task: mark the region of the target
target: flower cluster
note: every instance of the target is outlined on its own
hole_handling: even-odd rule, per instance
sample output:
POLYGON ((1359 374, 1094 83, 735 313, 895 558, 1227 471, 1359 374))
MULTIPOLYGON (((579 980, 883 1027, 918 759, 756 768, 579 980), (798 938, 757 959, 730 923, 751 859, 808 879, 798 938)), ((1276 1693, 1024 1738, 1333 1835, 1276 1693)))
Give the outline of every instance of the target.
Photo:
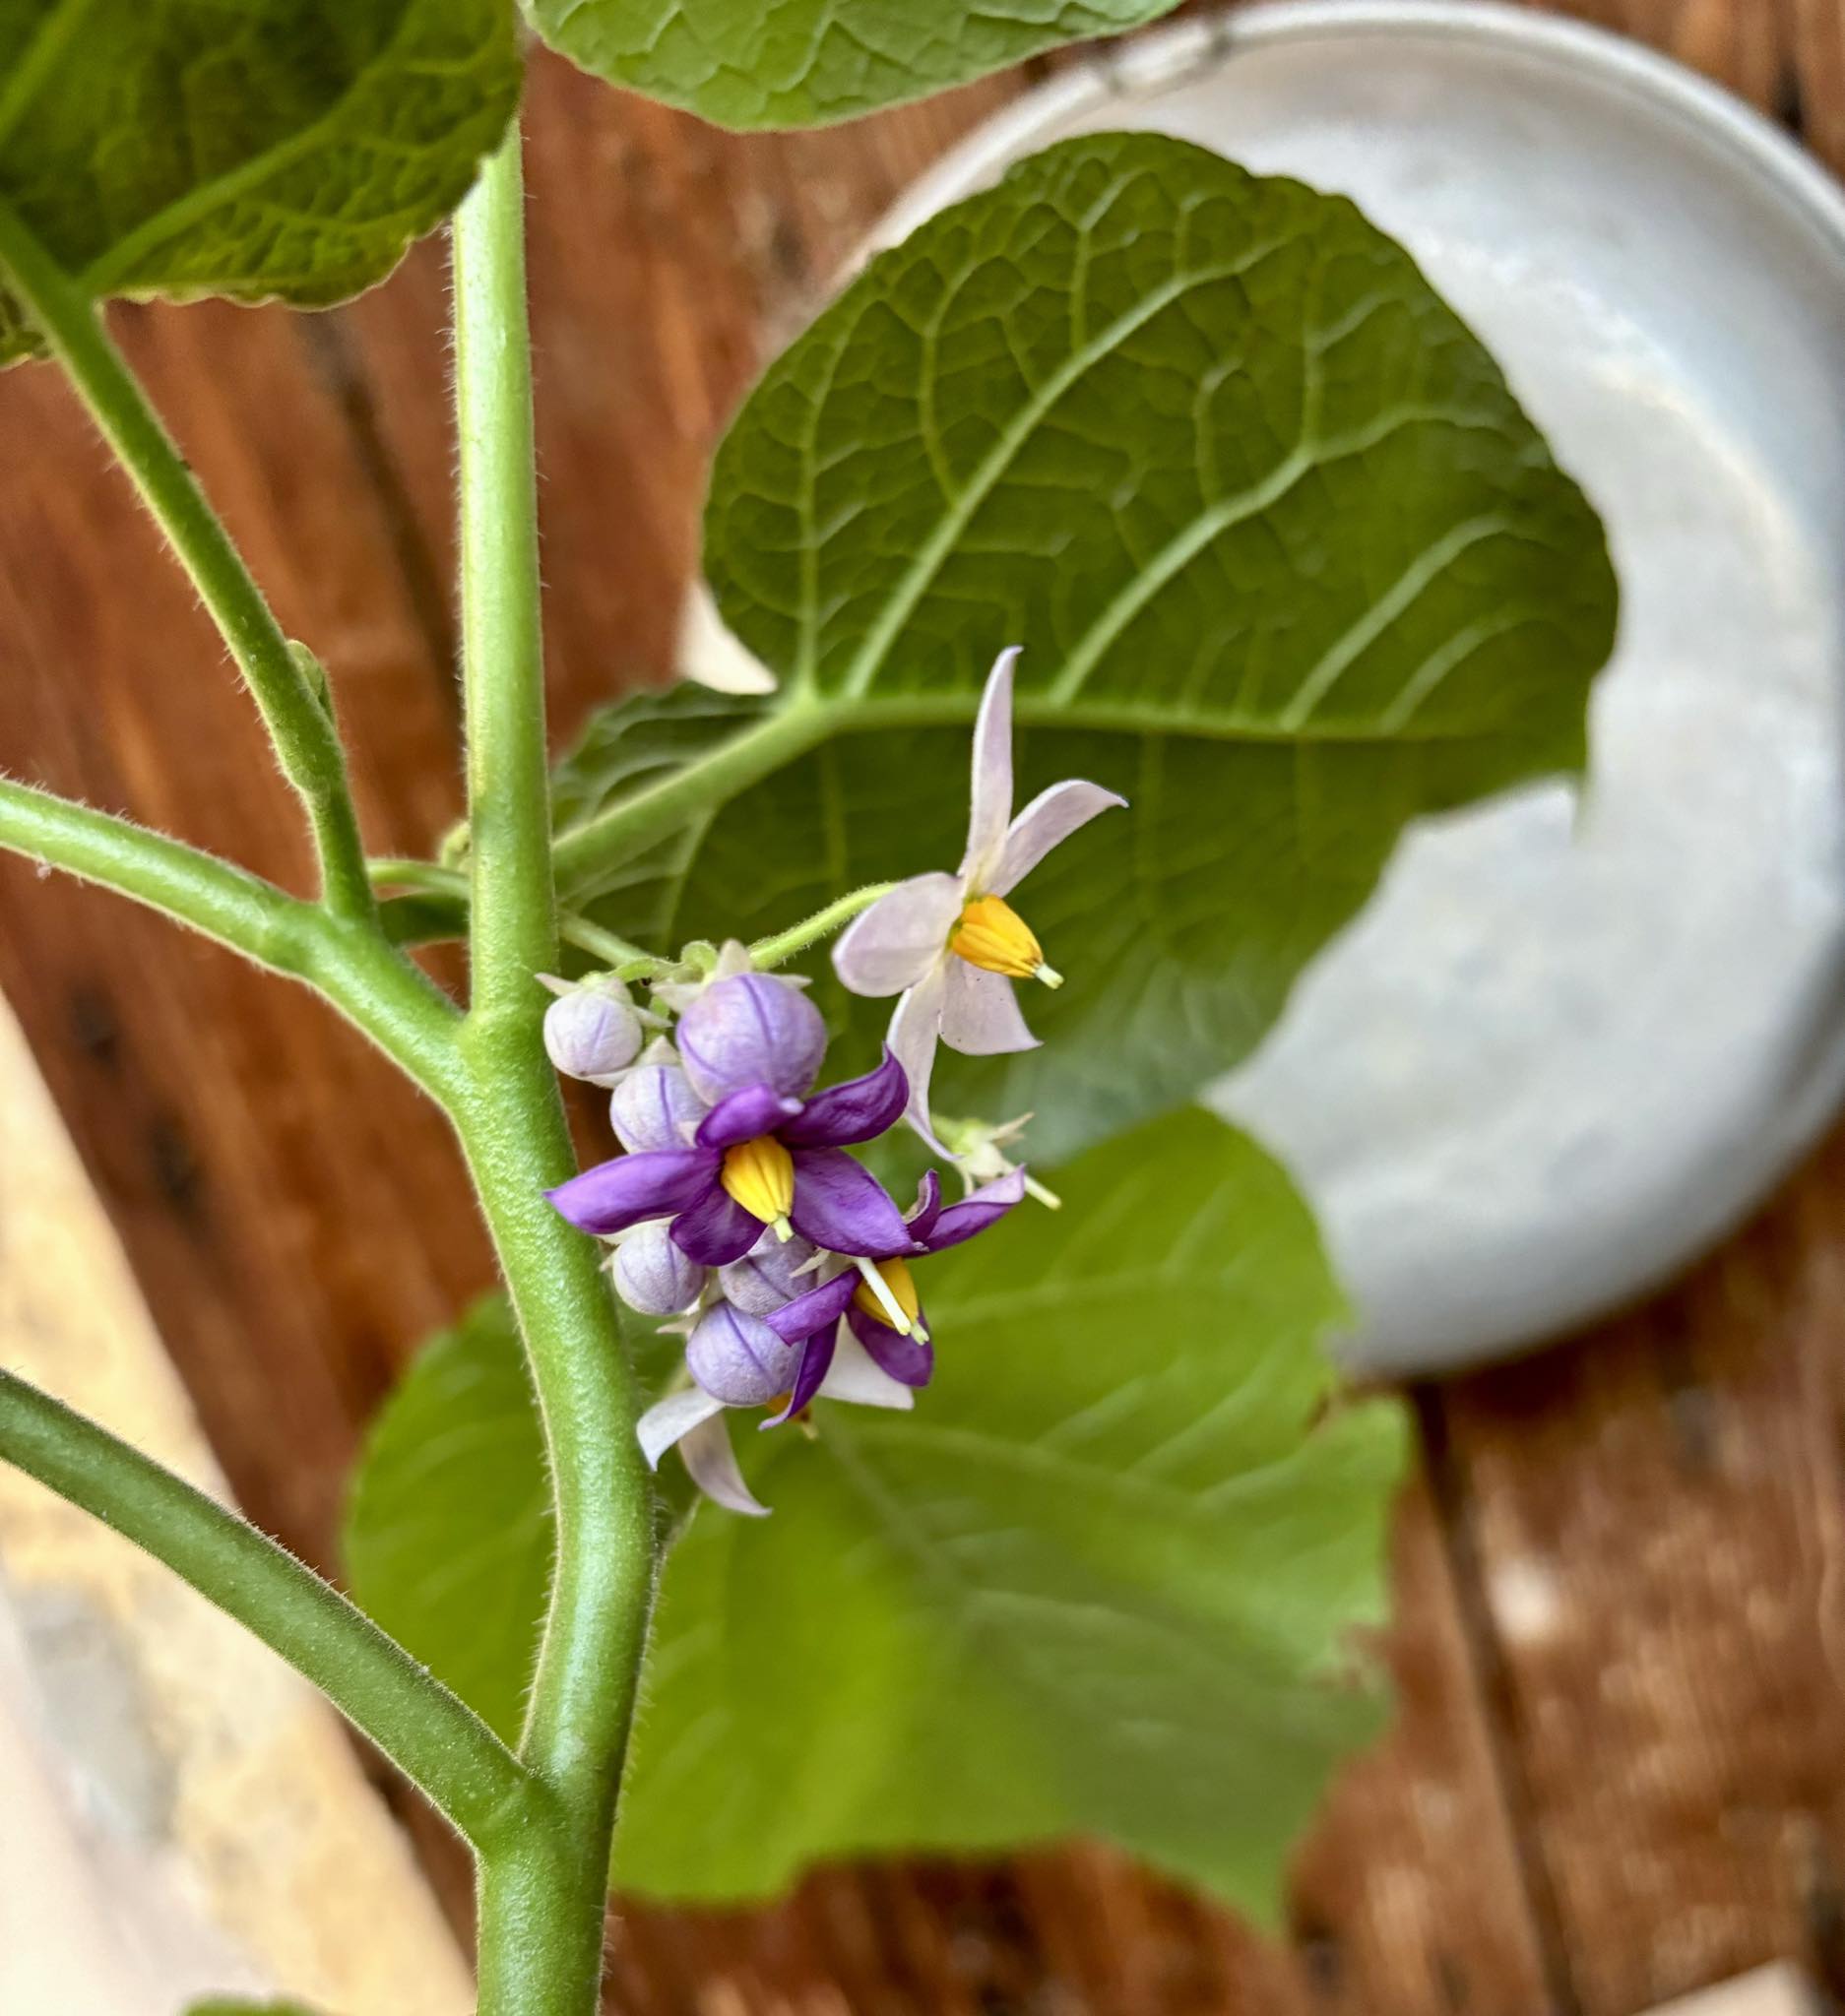
POLYGON ((926 1096, 936 1041, 976 1054, 1033 1045, 1010 990, 1013 977, 1059 981, 1005 895, 1060 839, 1119 798, 1081 781, 1055 786, 1011 819, 1010 651, 993 667, 977 721, 969 848, 956 875, 921 875, 886 892, 851 926, 835 957, 842 979, 857 993, 900 993, 883 1061, 866 1075, 815 1091, 828 1046, 825 1026, 799 978, 755 970, 745 948, 732 944, 696 978, 655 984, 653 1001, 678 1019, 636 1008, 624 985, 604 975, 561 992, 545 1014, 545 1045, 559 1071, 610 1090, 610 1122, 624 1152, 549 1191, 550 1203, 577 1228, 613 1242, 610 1277, 625 1302, 685 1335, 684 1382, 647 1412, 637 1430, 650 1465, 675 1444, 698 1486, 733 1511, 764 1513, 740 1475, 725 1419, 730 1410, 763 1410, 765 1429, 801 1418, 817 1397, 905 1410, 932 1376, 935 1355, 911 1264, 985 1231, 1031 1192, 1056 1202, 998 1151, 1018 1130, 933 1120, 926 1096), (930 1169, 907 1214, 850 1151, 907 1121, 937 1152, 956 1162, 968 1194, 944 1207, 939 1176, 930 1169), (670 1032, 647 1041, 646 1025, 670 1032))

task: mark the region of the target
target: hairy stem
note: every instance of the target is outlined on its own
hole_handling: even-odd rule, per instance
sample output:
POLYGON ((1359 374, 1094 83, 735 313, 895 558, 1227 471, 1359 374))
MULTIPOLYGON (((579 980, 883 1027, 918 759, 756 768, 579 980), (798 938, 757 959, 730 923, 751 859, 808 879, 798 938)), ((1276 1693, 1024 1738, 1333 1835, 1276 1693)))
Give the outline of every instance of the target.
POLYGON ((771 970, 837 930, 870 907, 897 885, 886 883, 867 885, 839 898, 799 923, 784 931, 757 940, 748 947, 752 963, 758 970, 771 970))
POLYGON ((286 1549, 215 1500, 94 1422, 11 1374, 0 1370, 0 1456, 142 1546, 259 1637, 312 1682, 414 1780, 442 1814, 479 1851, 522 1831, 525 1819, 543 1802, 539 1788, 487 1726, 367 1617, 286 1549))
POLYGON ((133 899, 243 955, 260 966, 306 982, 329 999, 430 1094, 446 1102, 459 1072, 452 1038, 456 1017, 452 1004, 417 970, 397 956, 371 928, 337 917, 321 906, 302 901, 244 869, 111 814, 0 778, 0 847, 60 868, 133 899))
POLYGON ((541 643, 530 350, 525 295, 520 140, 515 129, 457 215, 454 237, 458 428, 461 442, 464 694, 467 711, 473 999, 460 1040, 471 1083, 456 1116, 530 1358, 548 1447, 556 1512, 557 1565, 521 1753, 555 1800, 556 1826, 532 1830, 516 1854, 481 1858, 478 1959, 482 2016, 590 2016, 598 2003, 609 1841, 655 1581, 652 1489, 634 1436, 638 1398, 594 1244, 565 1227, 541 1194, 575 1167, 555 1079, 542 1049, 539 973, 556 960, 541 643))
POLYGON ((332 718, 177 447, 106 332, 88 294, 49 256, 14 211, 0 201, 0 267, 171 544, 237 663, 260 710, 284 774, 304 803, 317 850, 324 894, 335 914, 367 921, 375 913, 342 746, 332 718))

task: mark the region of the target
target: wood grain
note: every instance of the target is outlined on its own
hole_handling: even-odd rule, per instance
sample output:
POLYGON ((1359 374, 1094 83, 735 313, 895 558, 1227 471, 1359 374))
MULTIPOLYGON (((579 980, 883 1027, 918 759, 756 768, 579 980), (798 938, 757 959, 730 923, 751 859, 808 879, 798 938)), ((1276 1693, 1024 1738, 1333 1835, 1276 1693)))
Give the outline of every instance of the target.
MULTIPOLYGON (((1345 1774, 1296 1859, 1287 1927, 1263 1936, 1086 1846, 994 1865, 823 1871, 780 1908, 730 1916, 623 1909, 610 1923, 610 2006, 638 2012, 1149 2012, 1248 2009, 1288 2016, 1618 2016, 1775 1954, 1809 1958, 1845 1987, 1845 1770, 1841 1770, 1837 1331, 1845 1258, 1845 1138, 1738 1241, 1656 1306, 1534 1362, 1419 1394, 1428 1475, 1400 1508, 1391 1658, 1404 1709, 1388 1740, 1345 1774)), ((0 986, 16 1005, 238 1494, 258 1519, 325 1565, 355 1433, 418 1340, 487 1281, 488 1263, 443 1125, 318 1007, 112 902, 0 863, 0 986)), ((908 178, 1027 81, 1010 77, 825 135, 738 139, 602 89, 544 58, 533 77, 533 246, 552 702, 560 737, 609 693, 667 671, 709 448, 761 355, 812 310, 836 262, 908 178)), ((426 245, 391 284, 341 314, 304 321, 216 308, 122 313, 118 325, 288 624, 327 658, 354 739, 366 834, 380 851, 426 848, 457 812, 443 263, 426 245)), ((0 753, 10 768, 230 851, 288 881, 305 868, 292 815, 212 635, 51 373, 29 369, 0 384, 0 753)), ((1745 94, 1845 166, 1845 18, 1837 0, 1587 0, 1575 12, 1642 36, 1745 94)), ((414 1821, 459 1922, 468 1915, 463 1875, 435 1829, 414 1821)))

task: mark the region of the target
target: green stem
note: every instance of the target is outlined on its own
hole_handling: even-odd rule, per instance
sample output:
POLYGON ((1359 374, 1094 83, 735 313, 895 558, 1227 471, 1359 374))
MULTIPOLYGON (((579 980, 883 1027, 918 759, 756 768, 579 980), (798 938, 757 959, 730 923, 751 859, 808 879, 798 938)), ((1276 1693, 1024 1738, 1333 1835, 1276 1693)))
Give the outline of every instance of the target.
POLYGON ((752 964, 760 970, 773 969, 835 931, 875 903, 897 885, 886 883, 867 885, 839 898, 798 924, 756 941, 748 948, 752 964))
POLYGON ((0 848, 54 865, 146 905, 275 972, 305 981, 331 1001, 434 1097, 447 1101, 457 1076, 453 1006, 416 969, 397 956, 369 926, 343 920, 231 863, 110 814, 0 778, 0 848))
POLYGON ((105 331, 89 296, 51 258, 12 208, 0 201, 0 267, 172 545, 235 660, 263 717, 283 772, 303 801, 316 845, 325 898, 335 914, 358 922, 372 919, 374 908, 342 746, 333 720, 177 447, 105 331))
MULTIPOLYGON (((558 907, 556 913, 557 935, 627 978, 657 976, 678 970, 675 962, 652 954, 571 911, 558 907)), ((471 894, 469 876, 461 870, 418 859, 375 858, 368 865, 375 889, 398 889, 435 896, 457 906, 464 918, 471 894)))
POLYGON ((466 1706, 359 1610, 284 1547, 200 1490, 81 1415, 8 1372, 0 1371, 0 1456, 120 1533, 177 1573, 292 1665, 406 1772, 463 1835, 480 1851, 521 1834, 527 1821, 543 1804, 539 1789, 507 1748, 466 1706))
POLYGON ((532 1830, 516 1854, 482 1858, 479 1955, 481 2016, 590 2016, 597 2004, 612 1818, 652 1599, 655 1564, 652 1488, 633 1433, 639 1401, 594 1243, 567 1228, 541 1194, 575 1167, 555 1077, 543 1053, 537 974, 553 966, 556 950, 545 757, 529 337, 526 318, 520 140, 515 129, 457 215, 454 233, 458 429, 461 443, 464 684, 468 736, 473 1001, 460 1040, 471 1083, 456 1117, 528 1352, 549 1450, 556 1512, 557 1563, 521 1754, 554 1796, 557 1825, 532 1830))

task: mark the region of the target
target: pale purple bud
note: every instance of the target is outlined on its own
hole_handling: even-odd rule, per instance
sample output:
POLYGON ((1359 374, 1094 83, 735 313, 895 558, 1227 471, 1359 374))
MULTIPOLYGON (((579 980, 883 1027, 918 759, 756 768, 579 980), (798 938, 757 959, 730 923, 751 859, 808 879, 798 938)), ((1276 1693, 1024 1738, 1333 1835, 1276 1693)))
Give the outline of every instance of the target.
POLYGON ((543 1042, 553 1066, 565 1076, 603 1085, 611 1084, 639 1055, 643 1040, 642 1024, 624 995, 595 987, 582 987, 551 1001, 543 1018, 543 1042))
POLYGON ((767 1230, 745 1257, 719 1270, 720 1287, 730 1302, 749 1315, 766 1317, 817 1284, 817 1274, 796 1275, 795 1271, 813 1259, 815 1248, 797 1235, 785 1240, 767 1230))
POLYGON ((628 1073, 610 1095, 611 1127, 624 1148, 634 1153, 686 1148, 692 1130, 703 1117, 707 1107, 694 1091, 683 1069, 675 1064, 645 1063, 628 1073))
POLYGON ((705 1270, 689 1259, 670 1238, 668 1226, 662 1223, 642 1226, 623 1238, 615 1254, 611 1272, 616 1292, 628 1306, 645 1315, 664 1316, 678 1314, 692 1307, 703 1287, 705 1270))
POLYGON ((713 1104, 732 1093, 759 1083, 786 1097, 801 1097, 811 1089, 823 1060, 827 1033, 820 1013, 800 990, 771 975, 749 973, 713 982, 687 1006, 674 1034, 687 1075, 698 1094, 713 1104))
POLYGON ((687 1343, 686 1363, 695 1381, 712 1397, 733 1406, 758 1406, 790 1390, 803 1345, 786 1343, 759 1318, 720 1301, 699 1322, 687 1343))

